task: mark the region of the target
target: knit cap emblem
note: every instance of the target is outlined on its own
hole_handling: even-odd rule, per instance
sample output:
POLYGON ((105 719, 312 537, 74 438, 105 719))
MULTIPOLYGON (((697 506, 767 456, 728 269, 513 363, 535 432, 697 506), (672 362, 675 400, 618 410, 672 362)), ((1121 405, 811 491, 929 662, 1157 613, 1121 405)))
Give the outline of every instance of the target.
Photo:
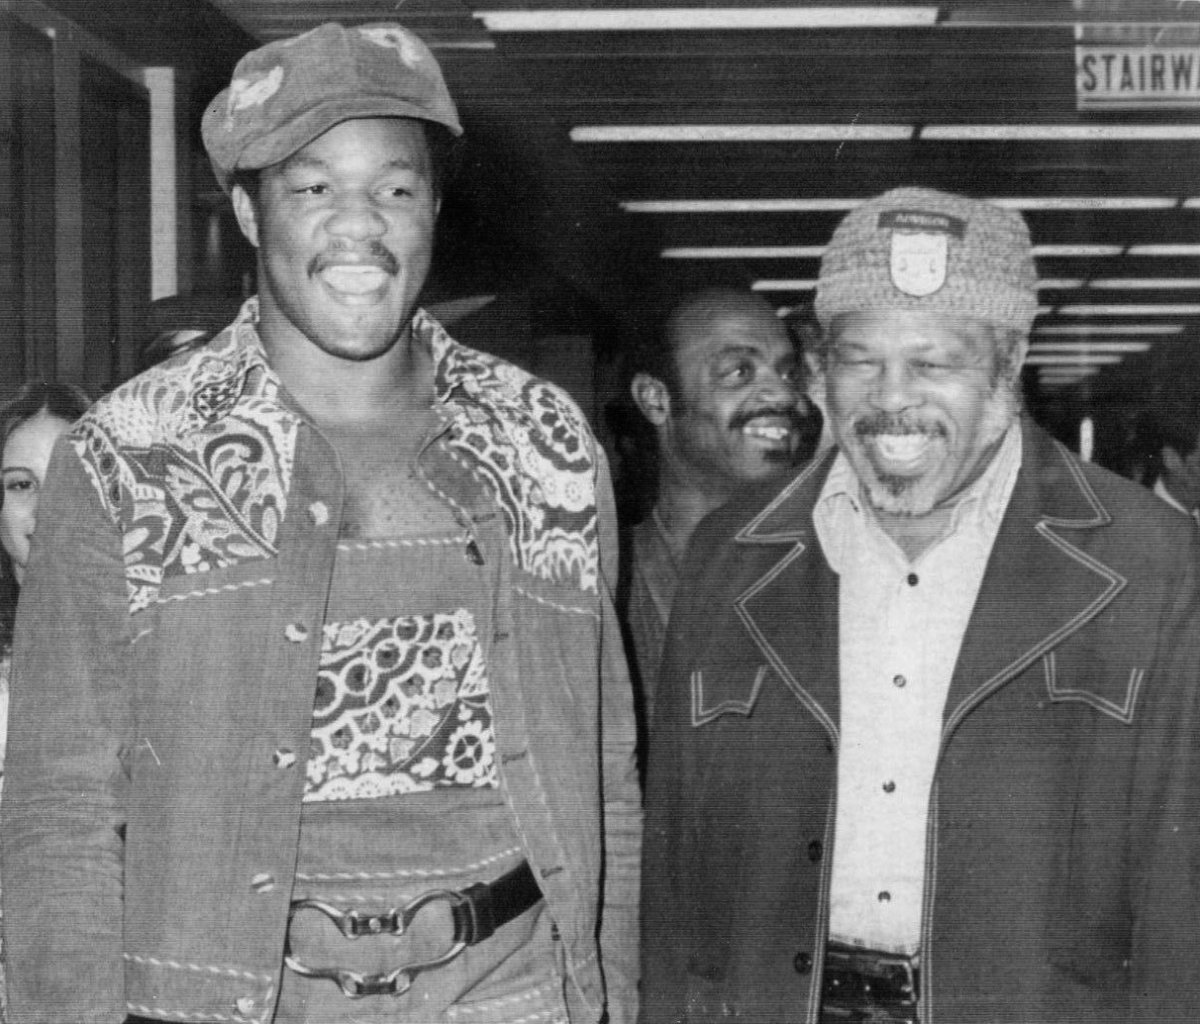
POLYGON ((915 297, 924 297, 936 293, 945 283, 948 269, 949 235, 962 239, 965 232, 965 224, 961 219, 938 213, 918 210, 894 209, 881 212, 877 225, 880 230, 890 229, 890 274, 892 282, 899 290, 915 297))

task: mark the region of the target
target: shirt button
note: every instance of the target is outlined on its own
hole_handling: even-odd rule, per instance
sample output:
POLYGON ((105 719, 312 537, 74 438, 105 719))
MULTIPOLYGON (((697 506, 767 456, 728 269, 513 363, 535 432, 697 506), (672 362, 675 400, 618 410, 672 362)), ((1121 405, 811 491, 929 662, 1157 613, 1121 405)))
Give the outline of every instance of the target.
POLYGON ((884 792, 889 794, 894 792, 896 788, 895 781, 889 780, 884 782, 882 787, 884 792))
POLYGON ((308 507, 308 513, 313 524, 319 527, 327 524, 330 517, 329 506, 324 502, 319 500, 311 503, 308 507))
POLYGON ((813 840, 808 845, 807 850, 807 854, 809 861, 815 863, 821 860, 823 852, 823 844, 818 840, 813 840))
POLYGON ((480 566, 484 564, 484 559, 482 553, 474 539, 470 539, 466 545, 465 553, 467 560, 476 565, 480 566))
POLYGON ((891 899, 891 895, 889 891, 881 891, 877 894, 877 898, 880 903, 888 903, 891 899))
POLYGON ((255 875, 251 880, 250 885, 253 891, 260 893, 270 892, 275 888, 275 879, 270 873, 261 873, 255 875))
POLYGON ((300 623, 289 623, 284 630, 284 634, 287 640, 291 642, 298 643, 307 640, 308 636, 308 630, 306 626, 300 623))
POLYGON ((917 586, 919 582, 919 576, 915 573, 909 573, 906 578, 906 582, 911 587, 917 586))
POLYGON ((255 1009, 255 1004, 253 998, 249 997, 240 997, 235 1002, 235 1012, 241 1016, 248 1017, 252 1015, 255 1009))
POLYGON ((812 965, 812 955, 804 950, 796 954, 793 959, 793 968, 797 973, 802 975, 807 974, 811 971, 812 965))
POLYGON ((273 761, 276 767, 283 768, 290 768, 296 763, 296 755, 292 750, 285 748, 280 748, 273 753, 273 761))
POLYGON ((905 676, 898 674, 894 676, 892 681, 894 686, 901 688, 905 687, 907 683, 905 676))

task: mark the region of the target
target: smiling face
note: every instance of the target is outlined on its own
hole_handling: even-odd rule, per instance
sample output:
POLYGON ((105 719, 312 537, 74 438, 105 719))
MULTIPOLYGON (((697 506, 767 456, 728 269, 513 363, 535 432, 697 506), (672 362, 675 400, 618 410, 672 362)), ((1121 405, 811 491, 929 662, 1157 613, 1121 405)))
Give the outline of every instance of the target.
POLYGON ((676 320, 672 328, 679 389, 660 428, 667 460, 709 492, 730 492, 743 484, 778 476, 791 466, 799 441, 799 385, 798 358, 788 331, 768 307, 750 303, 716 310, 696 310, 694 314, 676 320))
POLYGON ((69 422, 43 410, 13 429, 5 442, 0 460, 0 477, 3 487, 3 501, 0 507, 0 542, 11 560, 17 584, 23 583, 30 550, 30 543, 36 524, 36 514, 40 491, 54 443, 69 427, 69 422))
POLYGON ((1016 381, 1025 343, 1010 359, 1000 332, 987 323, 974 318, 896 310, 845 314, 834 321, 826 377, 827 401, 834 436, 862 482, 872 504, 878 512, 903 516, 923 516, 959 493, 983 473, 1007 428, 1020 412, 1016 381))
POLYGON ((233 191, 234 207, 244 234, 259 250, 260 333, 269 353, 289 351, 320 363, 321 355, 338 360, 365 361, 388 355, 405 334, 430 265, 438 203, 434 190, 432 162, 424 129, 420 122, 399 118, 355 119, 336 125, 281 163, 263 170, 256 197, 237 186, 233 191))

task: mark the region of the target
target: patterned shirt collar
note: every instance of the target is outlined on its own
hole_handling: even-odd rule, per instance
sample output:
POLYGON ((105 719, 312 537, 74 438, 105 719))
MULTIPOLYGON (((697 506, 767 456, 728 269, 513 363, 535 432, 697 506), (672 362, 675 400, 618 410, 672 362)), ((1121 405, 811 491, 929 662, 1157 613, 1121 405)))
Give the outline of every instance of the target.
MULTIPOLYGON (((997 452, 981 476, 962 493, 954 507, 947 534, 966 529, 994 535, 1005 512, 1022 458, 1022 437, 1019 417, 1008 428, 997 452)), ((842 562, 846 544, 852 543, 853 531, 848 517, 858 518, 860 527, 867 522, 879 530, 877 522, 869 511, 860 481, 843 452, 839 451, 814 507, 814 523, 825 555, 835 571, 842 562)))
MULTIPOLYGON (((201 362, 196 374, 194 392, 217 380, 237 381, 239 386, 228 393, 230 398, 239 398, 244 395, 278 400, 283 385, 270 363, 258 332, 260 305, 255 295, 244 302, 234 322, 205 349, 206 359, 201 362)), ((471 350, 454 341, 441 325, 423 309, 417 308, 411 322, 414 341, 429 348, 434 364, 435 401, 441 405, 450 402, 458 389, 474 396, 478 394, 480 376, 471 350)), ((228 410, 228 402, 207 409, 210 418, 217 418, 228 410)), ((508 395, 517 406, 519 395, 508 395)))

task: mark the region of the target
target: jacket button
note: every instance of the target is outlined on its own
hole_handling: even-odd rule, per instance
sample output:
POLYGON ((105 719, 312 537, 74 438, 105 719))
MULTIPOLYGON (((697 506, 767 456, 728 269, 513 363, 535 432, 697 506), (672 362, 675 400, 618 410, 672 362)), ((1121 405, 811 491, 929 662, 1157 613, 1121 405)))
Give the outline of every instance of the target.
POLYGON ((234 1007, 237 1014, 244 1017, 248 1017, 252 1015, 255 1009, 255 1003, 253 998, 249 997, 240 997, 235 1002, 234 1007))
POLYGON ((273 753, 273 761, 276 767, 283 768, 290 768, 296 763, 296 756, 294 751, 286 748, 280 748, 273 753))
POLYGON ((814 863, 819 862, 823 854, 823 845, 821 841, 817 840, 812 840, 807 847, 807 855, 809 860, 814 863))
POLYGON ((329 506, 324 502, 319 500, 311 503, 308 507, 308 513, 313 524, 319 527, 324 525, 329 521, 330 515, 329 506))
POLYGON ((275 886, 275 879, 270 873, 261 873, 255 875, 251 880, 250 885, 253 890, 258 893, 270 892, 275 886))
POLYGON ((294 643, 298 643, 307 640, 308 636, 308 630, 306 626, 300 623, 289 623, 284 630, 284 634, 287 640, 294 643))
POLYGON ((804 950, 795 955, 792 962, 794 970, 799 974, 803 975, 810 973, 812 966, 812 955, 804 950))

